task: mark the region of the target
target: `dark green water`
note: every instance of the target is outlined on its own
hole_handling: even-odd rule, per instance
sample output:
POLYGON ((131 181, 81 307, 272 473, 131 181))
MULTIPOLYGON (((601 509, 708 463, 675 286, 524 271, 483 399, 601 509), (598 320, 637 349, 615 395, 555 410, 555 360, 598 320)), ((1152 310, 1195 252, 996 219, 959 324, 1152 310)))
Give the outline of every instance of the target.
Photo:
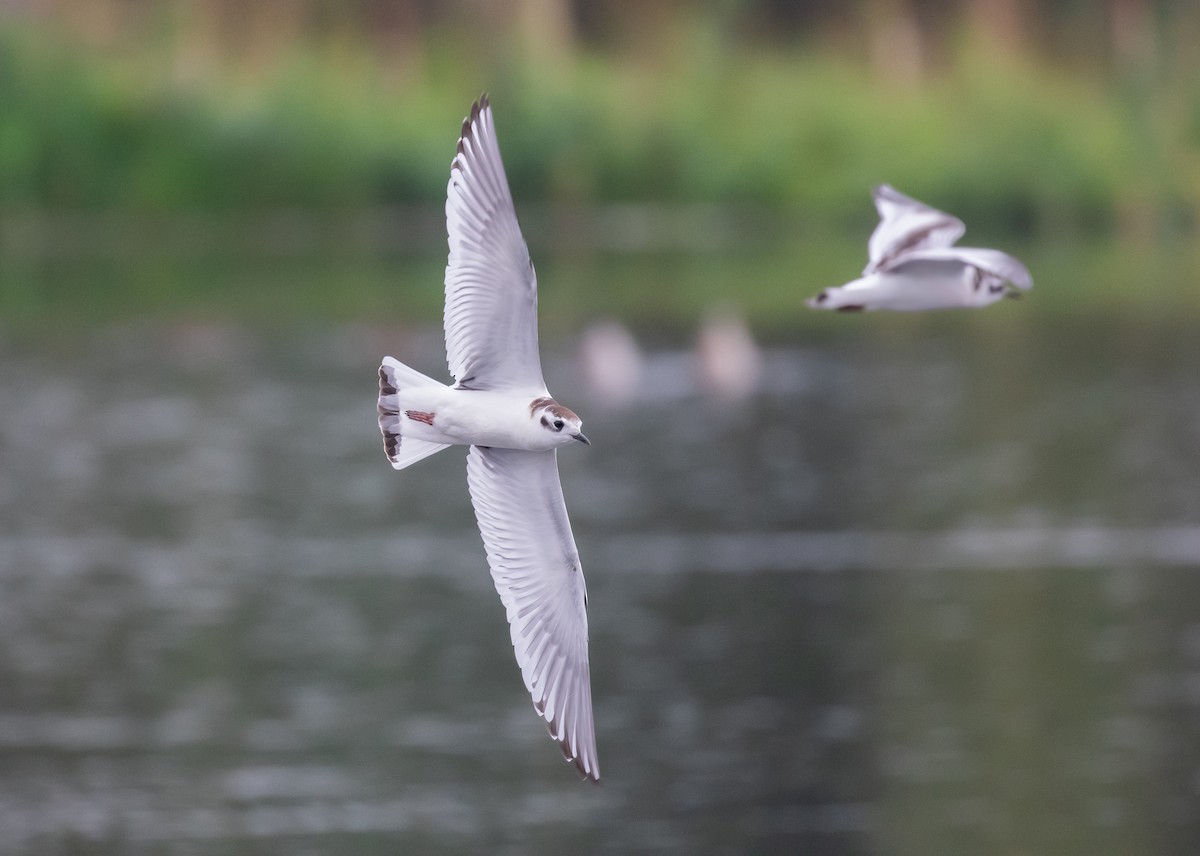
POLYGON ((771 343, 758 393, 730 403, 702 392, 686 350, 648 350, 640 397, 618 407, 590 394, 570 342, 549 340, 543 349, 551 391, 583 415, 593 447, 566 450, 559 463, 589 586, 593 684, 604 783, 589 787, 562 763, 522 688, 467 497, 462 450, 450 450, 399 474, 386 465, 375 423, 375 365, 388 352, 440 376, 444 363, 439 333, 340 323, 259 334, 244 325, 105 325, 74 341, 0 341, 0 851, 36 854, 483 853, 1190 854, 1200 847, 1200 339, 1186 326, 1025 321, 1007 304, 1003 322, 965 313, 926 320, 868 318, 771 343))

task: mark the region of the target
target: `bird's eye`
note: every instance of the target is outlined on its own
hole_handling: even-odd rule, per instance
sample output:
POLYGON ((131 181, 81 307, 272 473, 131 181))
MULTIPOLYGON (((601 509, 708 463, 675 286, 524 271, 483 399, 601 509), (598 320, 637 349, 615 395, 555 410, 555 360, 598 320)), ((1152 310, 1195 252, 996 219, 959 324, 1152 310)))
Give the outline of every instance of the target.
POLYGON ((556 431, 561 430, 564 426, 564 421, 561 419, 555 419, 553 422, 553 426, 556 431))

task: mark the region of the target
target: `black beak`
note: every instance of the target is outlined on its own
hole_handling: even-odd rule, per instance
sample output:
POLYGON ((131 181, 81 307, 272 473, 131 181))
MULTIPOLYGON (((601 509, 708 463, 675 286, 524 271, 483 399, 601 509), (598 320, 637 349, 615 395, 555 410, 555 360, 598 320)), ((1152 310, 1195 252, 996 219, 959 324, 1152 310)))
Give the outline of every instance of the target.
POLYGON ((590 442, 586 436, 582 433, 577 433, 570 436, 586 445, 590 445, 590 442))

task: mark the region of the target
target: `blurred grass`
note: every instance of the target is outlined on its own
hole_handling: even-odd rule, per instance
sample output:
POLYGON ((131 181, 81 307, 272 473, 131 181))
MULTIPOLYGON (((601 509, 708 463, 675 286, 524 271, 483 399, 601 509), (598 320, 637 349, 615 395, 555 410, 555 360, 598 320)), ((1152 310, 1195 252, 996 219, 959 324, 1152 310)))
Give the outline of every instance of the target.
POLYGON ((653 56, 633 58, 582 50, 546 65, 503 45, 484 57, 436 34, 401 71, 362 51, 295 46, 259 67, 189 66, 153 40, 133 49, 103 52, 35 27, 0 28, 0 254, 5 260, 0 310, 8 321, 163 312, 364 316, 380 310, 437 318, 445 240, 438 221, 460 119, 481 89, 491 91, 510 181, 544 283, 543 314, 568 328, 585 312, 676 323, 696 317, 708 303, 735 295, 764 326, 834 323, 802 311, 800 298, 858 273, 875 216, 867 190, 883 180, 967 220, 967 243, 997 245, 1026 256, 1039 286, 1030 300, 1042 311, 1077 311, 1081 304, 1148 315, 1200 308, 1189 274, 1199 260, 1190 248, 1200 196, 1200 87, 1192 80, 1119 80, 996 50, 984 40, 964 39, 947 67, 918 84, 881 81, 852 56, 826 48, 748 50, 699 25, 653 56), (651 227, 657 214, 709 205, 733 236, 711 242, 703 235, 611 254, 586 249, 595 220, 556 222, 554 212, 633 202, 651 227), (259 247, 257 220, 274 222, 282 211, 294 214, 294 233, 281 248, 259 247), (165 242, 158 221, 175 222, 175 234, 201 234, 215 221, 217 238, 165 242), (409 212, 390 233, 370 211, 409 212))
POLYGON ((797 208, 839 223, 862 223, 864 191, 883 180, 932 199, 975 224, 1016 232, 1106 229, 1126 219, 1191 216, 1200 198, 1200 94, 1181 81, 1175 87, 1145 86, 1124 92, 1114 81, 993 50, 986 42, 965 41, 950 67, 917 86, 881 81, 855 59, 829 50, 746 49, 699 29, 673 49, 639 60, 582 51, 551 66, 522 59, 515 49, 481 59, 444 38, 428 45, 414 67, 401 75, 368 53, 293 48, 253 74, 219 65, 198 72, 154 46, 117 52, 91 50, 42 30, 10 27, 0 30, 0 201, 6 208, 200 210, 293 207, 339 207, 441 201, 459 121, 480 90, 491 90, 511 181, 518 198, 583 202, 627 201, 750 203, 797 208))

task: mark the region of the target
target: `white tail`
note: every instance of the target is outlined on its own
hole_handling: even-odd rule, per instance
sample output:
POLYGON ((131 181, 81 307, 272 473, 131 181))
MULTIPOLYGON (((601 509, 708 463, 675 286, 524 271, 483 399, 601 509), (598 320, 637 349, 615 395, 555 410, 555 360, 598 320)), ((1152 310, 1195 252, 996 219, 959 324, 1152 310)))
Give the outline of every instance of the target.
POLYGON ((403 364, 391 357, 385 357, 379 369, 378 419, 388 459, 395 469, 402 469, 443 449, 449 445, 410 438, 403 438, 400 430, 399 391, 412 386, 445 386, 439 382, 403 364))

